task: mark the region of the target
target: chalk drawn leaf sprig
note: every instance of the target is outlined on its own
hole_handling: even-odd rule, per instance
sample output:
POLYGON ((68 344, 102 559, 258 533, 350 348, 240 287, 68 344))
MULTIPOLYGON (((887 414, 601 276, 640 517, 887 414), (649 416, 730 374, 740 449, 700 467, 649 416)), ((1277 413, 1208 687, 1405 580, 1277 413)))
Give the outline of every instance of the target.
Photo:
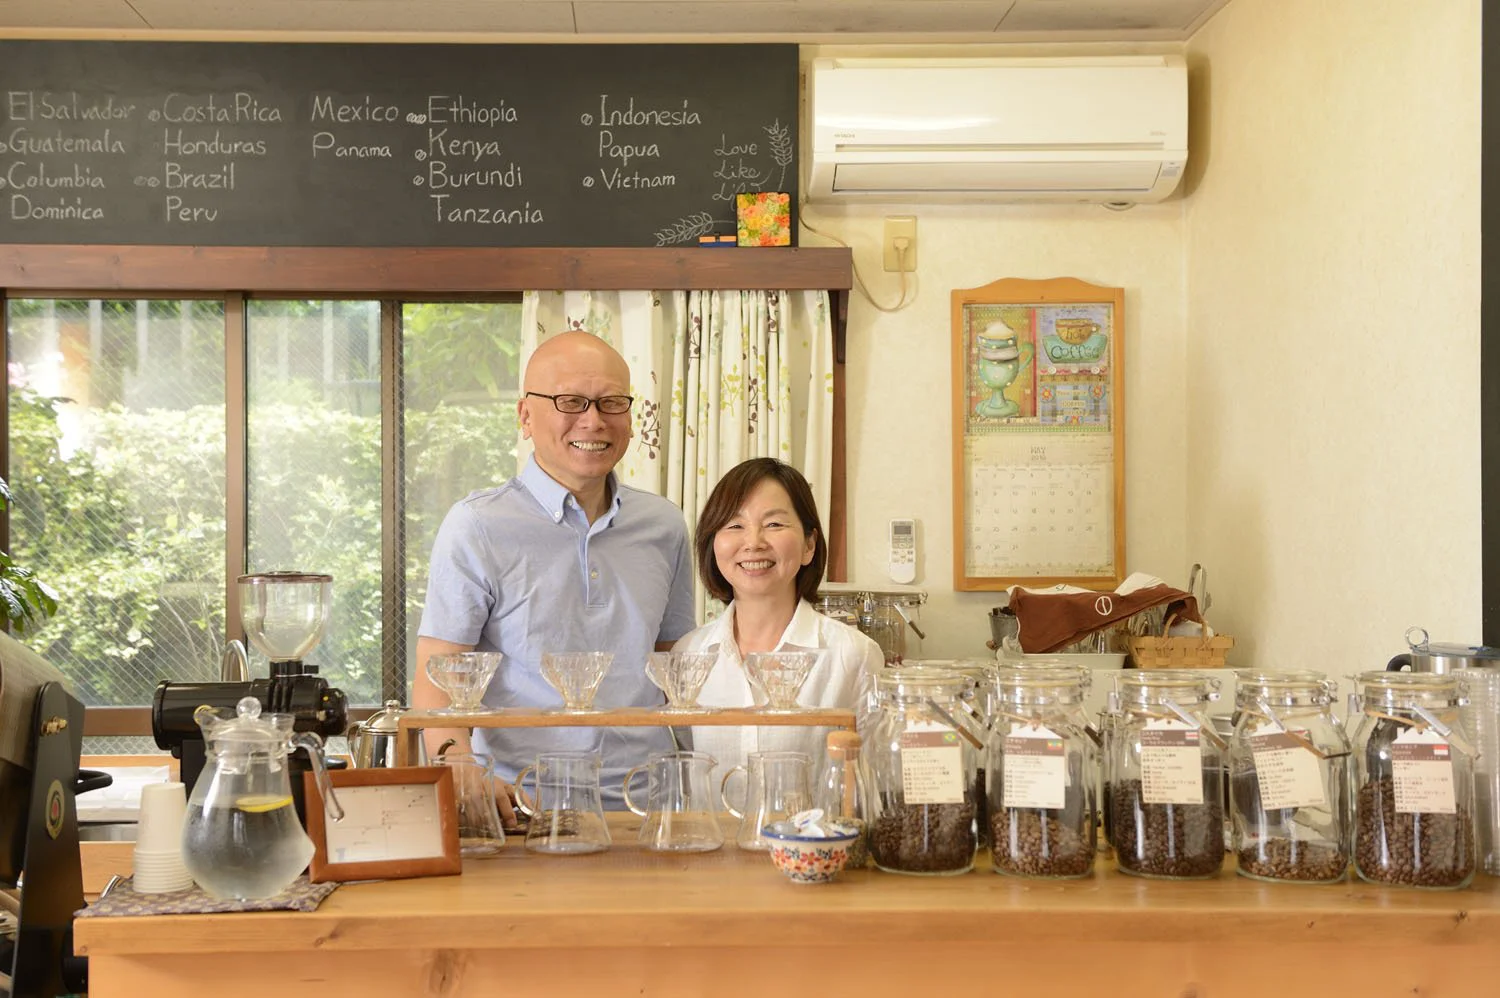
POLYGON ((769 136, 772 155, 777 165, 785 167, 791 164, 793 156, 793 147, 788 128, 780 123, 778 119, 768 126, 764 126, 764 130, 769 136))
POLYGON ((793 147, 789 129, 777 119, 770 125, 762 127, 770 138, 770 147, 774 160, 781 168, 781 172, 774 189, 784 189, 784 183, 788 167, 791 163, 793 158, 793 147))
POLYGON ((701 235, 709 234, 713 230, 715 223, 712 215, 706 212, 692 214, 655 233, 656 245, 661 246, 678 244, 695 239, 701 235))

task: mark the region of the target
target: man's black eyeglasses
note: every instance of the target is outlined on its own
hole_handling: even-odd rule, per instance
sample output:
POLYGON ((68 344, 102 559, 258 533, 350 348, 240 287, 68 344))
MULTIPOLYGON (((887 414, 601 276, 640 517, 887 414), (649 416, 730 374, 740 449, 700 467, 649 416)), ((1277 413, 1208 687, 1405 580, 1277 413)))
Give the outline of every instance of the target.
POLYGON ((567 414, 582 414, 592 405, 604 414, 617 415, 629 412, 633 403, 633 397, 625 395, 611 395, 593 399, 581 395, 565 394, 552 395, 529 391, 524 395, 541 397, 551 400, 558 411, 567 414))

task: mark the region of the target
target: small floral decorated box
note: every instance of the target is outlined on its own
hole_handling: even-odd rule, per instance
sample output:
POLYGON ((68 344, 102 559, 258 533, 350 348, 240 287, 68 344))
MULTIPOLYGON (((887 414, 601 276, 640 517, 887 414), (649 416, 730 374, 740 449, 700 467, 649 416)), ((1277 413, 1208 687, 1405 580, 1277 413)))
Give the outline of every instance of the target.
POLYGON ((753 246, 791 246, 790 215, 790 194, 783 192, 750 192, 736 194, 738 243, 740 247, 753 246))

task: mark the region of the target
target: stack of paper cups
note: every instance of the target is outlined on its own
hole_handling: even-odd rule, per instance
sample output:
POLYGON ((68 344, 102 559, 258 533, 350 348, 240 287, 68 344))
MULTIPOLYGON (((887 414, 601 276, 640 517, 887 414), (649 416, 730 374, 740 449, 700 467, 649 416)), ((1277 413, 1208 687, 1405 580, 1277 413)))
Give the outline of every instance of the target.
POLYGON ((145 785, 142 789, 135 850, 133 854, 133 888, 138 893, 164 893, 188 889, 194 884, 184 864, 181 850, 183 829, 186 812, 185 784, 173 781, 145 785))

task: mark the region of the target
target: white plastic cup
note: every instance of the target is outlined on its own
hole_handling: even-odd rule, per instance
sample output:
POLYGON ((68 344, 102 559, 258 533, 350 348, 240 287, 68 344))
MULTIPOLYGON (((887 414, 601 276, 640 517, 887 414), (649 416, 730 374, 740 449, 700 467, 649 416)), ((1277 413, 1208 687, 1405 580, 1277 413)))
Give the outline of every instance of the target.
POLYGON ((130 885, 136 894, 147 894, 169 893, 191 889, 193 880, 184 867, 177 871, 161 873, 146 871, 135 871, 130 885))
POLYGON ((186 813, 186 796, 184 783, 168 781, 142 786, 133 864, 132 887, 138 893, 145 894, 174 892, 190 888, 193 882, 182 859, 181 842, 186 813))
POLYGON ((147 853, 160 853, 173 852, 180 855, 182 835, 186 812, 185 788, 183 782, 170 781, 142 786, 137 829, 136 850, 147 853))

